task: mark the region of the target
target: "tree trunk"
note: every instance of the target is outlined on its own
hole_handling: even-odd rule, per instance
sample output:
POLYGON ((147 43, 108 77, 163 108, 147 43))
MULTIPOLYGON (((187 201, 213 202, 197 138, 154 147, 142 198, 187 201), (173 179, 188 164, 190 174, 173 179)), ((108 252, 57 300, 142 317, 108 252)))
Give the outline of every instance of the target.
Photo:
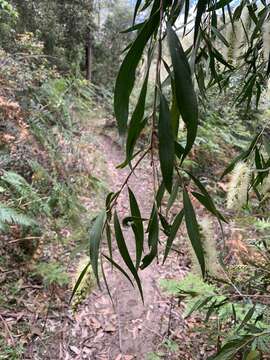
POLYGON ((91 82, 92 76, 92 47, 91 36, 91 32, 89 28, 86 41, 86 79, 91 82))

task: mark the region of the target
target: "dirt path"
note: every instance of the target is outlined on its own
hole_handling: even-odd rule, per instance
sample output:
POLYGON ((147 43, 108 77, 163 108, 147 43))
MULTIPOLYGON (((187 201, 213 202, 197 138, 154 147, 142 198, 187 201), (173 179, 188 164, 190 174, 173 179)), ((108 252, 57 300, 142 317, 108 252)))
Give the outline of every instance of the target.
MULTIPOLYGON (((80 327, 75 336, 81 341, 75 345, 80 351, 77 358, 98 360, 105 359, 119 360, 124 359, 147 359, 147 354, 156 350, 159 343, 161 343, 168 330, 171 307, 170 300, 162 295, 158 286, 158 279, 177 272, 180 277, 178 259, 168 259, 167 265, 162 267, 155 264, 140 273, 142 283, 144 291, 145 305, 140 299, 139 293, 130 284, 117 270, 107 270, 108 282, 110 286, 115 307, 115 312, 106 292, 96 292, 90 296, 87 304, 83 306, 77 317, 77 323, 75 327, 80 327)), ((119 146, 108 137, 103 136, 100 143, 100 147, 105 157, 107 170, 110 175, 111 187, 113 191, 118 190, 128 173, 128 169, 116 170, 115 166, 123 160, 123 155, 119 146)), ((130 180, 129 185, 137 197, 143 217, 148 216, 151 210, 152 198, 150 179, 146 162, 139 166, 130 180)), ((119 198, 117 209, 121 218, 128 214, 128 197, 125 190, 119 198)), ((133 235, 129 229, 125 229, 124 234, 132 257, 134 258, 135 248, 133 235)))

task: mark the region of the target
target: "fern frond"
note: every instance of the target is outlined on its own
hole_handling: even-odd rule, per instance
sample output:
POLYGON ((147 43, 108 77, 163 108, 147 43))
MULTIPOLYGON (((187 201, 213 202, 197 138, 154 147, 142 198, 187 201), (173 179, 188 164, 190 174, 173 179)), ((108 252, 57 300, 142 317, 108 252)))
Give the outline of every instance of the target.
POLYGON ((12 208, 4 206, 5 205, 0 204, 0 231, 5 231, 6 229, 6 224, 15 224, 25 226, 33 226, 37 224, 35 220, 24 214, 12 208))
POLYGON ((17 173, 10 171, 5 171, 3 175, 1 176, 1 180, 8 186, 12 187, 20 196, 28 200, 34 201, 38 201, 39 197, 39 196, 32 187, 22 176, 17 173))
POLYGON ((30 186, 26 180, 20 175, 14 172, 10 171, 5 171, 1 179, 10 185, 14 186, 15 188, 20 187, 25 187, 29 188, 30 186))

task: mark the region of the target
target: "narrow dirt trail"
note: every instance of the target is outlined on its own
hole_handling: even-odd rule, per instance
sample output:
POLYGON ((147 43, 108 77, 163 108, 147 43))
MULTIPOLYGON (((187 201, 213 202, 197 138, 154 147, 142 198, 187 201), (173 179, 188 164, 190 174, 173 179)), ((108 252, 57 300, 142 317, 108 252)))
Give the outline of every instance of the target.
MULTIPOLYGON (((115 308, 113 308, 106 290, 101 291, 95 291, 77 315, 76 322, 76 338, 81 340, 76 345, 80 350, 80 354, 76 359, 106 360, 135 359, 147 359, 147 354, 156 350, 168 331, 171 308, 171 303, 169 298, 161 294, 158 284, 159 279, 176 273, 180 276, 179 260, 173 255, 164 266, 154 264, 140 273, 144 293, 145 303, 143 304, 137 289, 132 287, 119 271, 110 269, 110 265, 106 267, 107 279, 110 287, 115 308)), ((110 176, 109 180, 112 192, 118 190, 128 174, 128 169, 119 170, 115 168, 123 159, 123 153, 119 145, 112 141, 110 137, 101 136, 99 146, 105 158, 107 171, 110 176)), ((128 184, 136 195, 140 208, 143 217, 149 217, 153 198, 151 180, 149 173, 149 163, 146 159, 136 170, 128 184)), ((125 189, 118 199, 117 208, 120 219, 129 214, 129 208, 128 193, 125 189)), ((132 258, 134 258, 135 250, 134 237, 128 228, 123 231, 132 258)), ((187 270, 183 269, 182 274, 187 270)))

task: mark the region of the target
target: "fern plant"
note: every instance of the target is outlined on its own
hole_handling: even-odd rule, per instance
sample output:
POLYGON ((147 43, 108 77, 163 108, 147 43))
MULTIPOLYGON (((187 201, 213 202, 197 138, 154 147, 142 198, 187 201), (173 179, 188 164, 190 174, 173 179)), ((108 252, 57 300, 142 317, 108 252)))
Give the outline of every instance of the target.
POLYGON ((259 355, 253 359, 260 359, 262 354, 270 354, 270 334, 269 317, 267 307, 258 303, 254 306, 249 299, 244 299, 241 302, 234 299, 228 290, 226 294, 224 290, 214 285, 204 282, 202 278, 193 274, 189 274, 182 280, 161 280, 160 283, 163 289, 185 301, 186 307, 184 315, 188 318, 193 312, 198 312, 205 317, 204 323, 208 323, 208 328, 203 324, 204 331, 206 331, 209 339, 214 339, 217 345, 217 354, 209 359, 215 360, 234 360, 238 354, 245 356, 251 354, 250 357, 243 357, 243 359, 250 359, 253 352, 259 355))
POLYGON ((14 224, 19 225, 30 227, 38 224, 37 223, 36 221, 30 217, 12 208, 6 206, 0 203, 0 231, 7 231, 10 225, 14 224))

